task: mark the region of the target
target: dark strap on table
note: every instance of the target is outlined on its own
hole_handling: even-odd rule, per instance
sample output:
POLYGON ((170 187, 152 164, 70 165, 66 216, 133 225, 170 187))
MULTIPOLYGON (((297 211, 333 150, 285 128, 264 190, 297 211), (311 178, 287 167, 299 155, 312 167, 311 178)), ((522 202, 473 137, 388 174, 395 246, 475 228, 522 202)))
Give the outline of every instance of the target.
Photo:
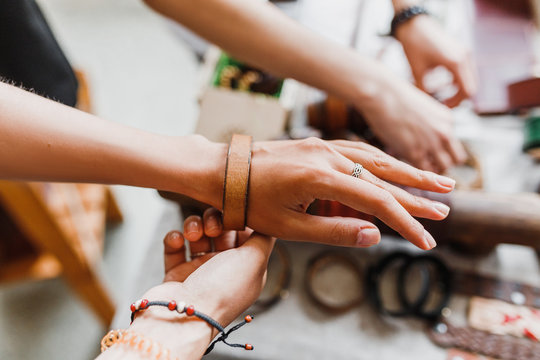
POLYGON ((469 272, 455 271, 454 276, 454 292, 464 295, 471 296, 478 296, 497 299, 517 304, 540 308, 540 288, 527 285, 515 282, 501 280, 490 276, 478 274, 473 272, 469 272), (525 301, 515 301, 519 299, 525 301))
POLYGON ((433 342, 438 345, 446 348, 453 347, 503 360, 540 360, 540 343, 526 339, 518 338, 506 335, 497 335, 467 327, 457 327, 452 325, 447 322, 439 322, 428 331, 428 335, 433 342))

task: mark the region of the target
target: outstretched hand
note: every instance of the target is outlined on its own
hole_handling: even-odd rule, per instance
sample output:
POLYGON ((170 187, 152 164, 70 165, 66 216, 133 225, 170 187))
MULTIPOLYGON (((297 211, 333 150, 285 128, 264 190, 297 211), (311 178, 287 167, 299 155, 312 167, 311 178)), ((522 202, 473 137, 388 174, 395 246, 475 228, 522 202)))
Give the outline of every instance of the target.
POLYGON ((369 145, 360 142, 340 141, 329 142, 314 138, 296 141, 255 142, 253 148, 247 219, 248 226, 262 233, 271 234, 282 239, 318 242, 334 245, 364 247, 374 245, 380 241, 380 232, 374 224, 357 218, 323 217, 306 214, 307 206, 317 199, 334 200, 364 213, 374 215, 421 249, 432 249, 436 244, 432 237, 414 217, 421 217, 436 220, 445 219, 450 209, 444 204, 412 195, 394 184, 442 193, 451 192, 455 183, 452 179, 430 172, 417 169, 400 161, 369 145), (364 169, 358 179, 351 175, 356 163, 363 165, 364 169))
MULTIPOLYGON (((215 215, 217 222, 208 226, 208 222, 201 223, 199 217, 191 217, 186 219, 184 228, 192 228, 201 224, 200 231, 189 233, 192 242, 190 244, 191 254, 205 254, 194 257, 189 261, 183 233, 176 231, 172 231, 167 234, 164 240, 164 259, 165 271, 164 284, 157 287, 159 292, 163 291, 168 292, 170 287, 176 288, 180 298, 187 294, 193 304, 226 326, 250 306, 258 297, 264 285, 267 263, 274 244, 274 239, 251 231, 236 232, 230 231, 222 233, 221 229, 214 229, 213 224, 220 226, 219 213, 216 209, 206 209, 204 219, 210 219, 215 215), (214 251, 211 251, 210 241, 214 242, 214 251)), ((155 287, 152 292, 156 291, 155 287)))

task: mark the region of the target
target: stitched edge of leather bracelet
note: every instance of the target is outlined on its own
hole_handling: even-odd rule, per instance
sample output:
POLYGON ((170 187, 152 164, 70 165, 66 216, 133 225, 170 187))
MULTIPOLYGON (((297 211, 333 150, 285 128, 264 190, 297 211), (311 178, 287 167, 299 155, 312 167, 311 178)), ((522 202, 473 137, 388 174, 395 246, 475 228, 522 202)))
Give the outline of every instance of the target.
POLYGON ((247 223, 247 213, 251 162, 252 144, 252 137, 247 135, 233 134, 229 146, 226 163, 223 196, 223 225, 225 230, 244 230, 247 223), (243 151, 245 145, 250 145, 246 152, 237 153, 237 150, 243 151))

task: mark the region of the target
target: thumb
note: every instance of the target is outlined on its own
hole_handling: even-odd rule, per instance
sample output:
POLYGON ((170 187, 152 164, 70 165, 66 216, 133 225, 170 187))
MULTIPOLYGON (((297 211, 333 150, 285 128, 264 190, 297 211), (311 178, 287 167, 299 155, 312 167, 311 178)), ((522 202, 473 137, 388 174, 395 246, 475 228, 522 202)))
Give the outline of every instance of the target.
POLYGON ((243 244, 238 248, 244 251, 249 251, 252 256, 260 255, 262 261, 267 261, 273 249, 275 242, 275 238, 268 236, 255 232, 253 232, 243 244))
POLYGON ((411 71, 417 88, 424 92, 427 92, 424 85, 424 76, 428 69, 428 67, 426 66, 412 66, 411 64, 411 71))

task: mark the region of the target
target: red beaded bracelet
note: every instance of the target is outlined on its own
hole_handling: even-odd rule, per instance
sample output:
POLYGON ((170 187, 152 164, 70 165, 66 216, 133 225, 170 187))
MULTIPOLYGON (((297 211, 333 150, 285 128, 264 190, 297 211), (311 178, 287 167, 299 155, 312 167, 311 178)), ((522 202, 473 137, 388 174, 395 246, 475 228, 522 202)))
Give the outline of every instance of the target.
POLYGON ((187 306, 185 302, 178 303, 174 300, 166 302, 167 301, 150 301, 147 299, 141 299, 130 305, 131 315, 131 322, 133 322, 137 313, 145 310, 152 306, 159 306, 166 307, 171 311, 175 311, 181 314, 185 314, 188 316, 195 316, 206 322, 213 327, 214 327, 221 333, 219 337, 210 344, 205 353, 205 355, 211 352, 217 342, 222 342, 231 347, 240 347, 246 350, 252 350, 255 348, 250 344, 233 344, 226 341, 227 337, 234 331, 238 330, 239 328, 253 320, 253 316, 249 315, 245 316, 243 321, 237 324, 227 331, 216 321, 207 315, 196 310, 193 305, 187 306))

